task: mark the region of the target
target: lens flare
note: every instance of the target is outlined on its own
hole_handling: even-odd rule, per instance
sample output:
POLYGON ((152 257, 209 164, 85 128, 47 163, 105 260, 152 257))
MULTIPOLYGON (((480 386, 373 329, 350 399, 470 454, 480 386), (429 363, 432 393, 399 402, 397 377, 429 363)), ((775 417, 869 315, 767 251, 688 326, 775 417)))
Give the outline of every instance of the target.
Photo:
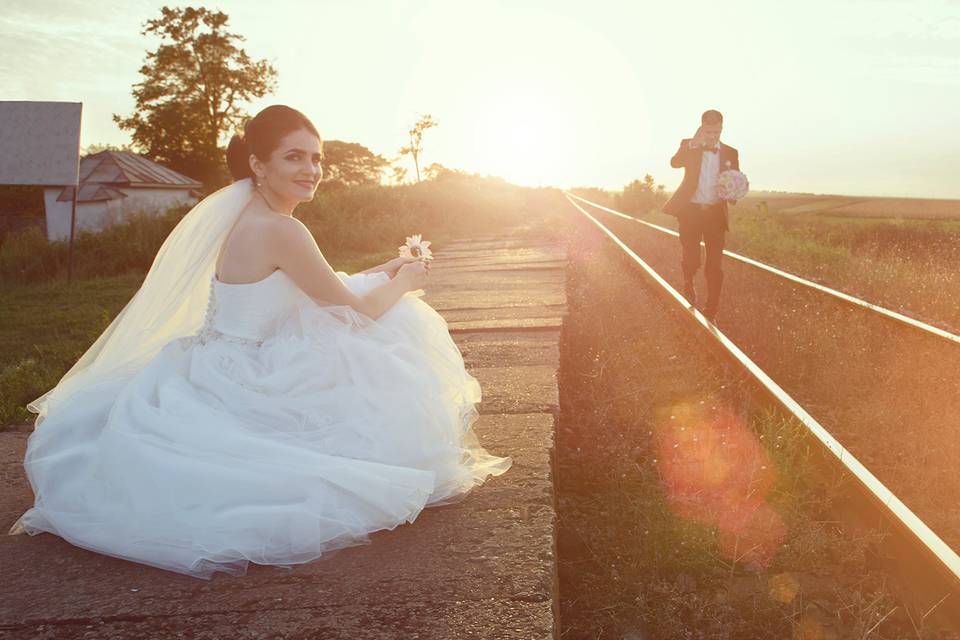
POLYGON ((656 441, 662 481, 670 507, 676 515, 716 528, 720 553, 726 560, 756 567, 767 567, 786 538, 787 529, 781 518, 765 501, 776 479, 774 466, 755 434, 729 409, 701 404, 682 404, 674 407, 657 421, 656 441))

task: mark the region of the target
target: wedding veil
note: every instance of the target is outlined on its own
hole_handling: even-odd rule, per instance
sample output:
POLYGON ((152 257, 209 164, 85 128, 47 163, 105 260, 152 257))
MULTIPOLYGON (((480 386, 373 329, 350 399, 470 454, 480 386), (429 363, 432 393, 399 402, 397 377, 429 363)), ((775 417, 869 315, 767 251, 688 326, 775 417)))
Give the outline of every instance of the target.
POLYGON ((36 425, 40 425, 44 418, 67 398, 87 386, 130 376, 149 362, 169 341, 196 333, 203 322, 220 247, 242 211, 253 195, 251 179, 242 179, 206 197, 184 216, 161 246, 142 285, 129 302, 94 343, 52 389, 27 405, 28 410, 38 414, 36 425))

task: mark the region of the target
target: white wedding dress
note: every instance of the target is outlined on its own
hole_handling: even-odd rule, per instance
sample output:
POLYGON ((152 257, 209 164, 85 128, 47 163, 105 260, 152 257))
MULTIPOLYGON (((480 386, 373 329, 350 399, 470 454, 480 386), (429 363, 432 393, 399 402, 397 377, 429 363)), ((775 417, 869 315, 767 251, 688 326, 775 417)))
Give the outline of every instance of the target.
MULTIPOLYGON (((138 370, 100 376, 60 401, 30 436, 24 465, 35 494, 35 504, 17 523, 28 533, 51 532, 82 548, 199 577, 210 577, 214 571, 242 574, 249 564, 290 565, 312 561, 331 549, 365 542, 369 533, 413 521, 425 506, 454 501, 490 476, 504 473, 512 462, 483 451, 471 430, 481 392, 477 381, 469 374, 441 316, 411 293, 375 322, 345 306, 322 306, 302 292, 282 270, 251 284, 227 284, 211 277, 209 302, 198 332, 169 341, 138 370)), ((338 275, 359 294, 389 278, 385 273, 338 275)))

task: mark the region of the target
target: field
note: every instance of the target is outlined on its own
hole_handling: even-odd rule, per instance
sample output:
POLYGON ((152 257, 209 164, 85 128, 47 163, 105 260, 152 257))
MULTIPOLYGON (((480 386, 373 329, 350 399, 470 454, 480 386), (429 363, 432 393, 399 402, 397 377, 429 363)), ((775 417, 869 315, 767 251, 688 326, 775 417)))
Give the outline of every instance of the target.
MULTIPOLYGON (((329 260, 351 259, 357 255, 394 252, 408 234, 420 233, 434 241, 489 231, 520 219, 530 226, 551 227, 545 219, 545 202, 560 203, 560 194, 555 190, 518 187, 496 178, 455 174, 420 183, 396 186, 367 186, 351 188, 329 188, 319 191, 313 201, 299 206, 296 214, 312 231, 329 260)), ((74 273, 81 279, 146 272, 163 240, 186 212, 185 208, 175 208, 159 216, 133 215, 128 223, 112 226, 99 233, 80 233, 76 241, 74 273)), ((37 227, 21 233, 11 234, 0 240, 0 289, 66 278, 68 247, 65 241, 50 243, 37 227)))
POLYGON ((880 197, 865 197, 795 194, 782 194, 774 192, 756 192, 744 200, 744 204, 756 206, 765 201, 769 211, 782 215, 814 214, 819 216, 909 220, 960 220, 960 200, 880 197))
MULTIPOLYGON (((960 455, 960 442, 956 437, 960 407, 960 347, 916 330, 902 328, 883 318, 731 260, 725 262, 725 281, 718 326, 924 519, 954 547, 960 546, 960 482, 944 481, 941 477, 960 455)), ((681 285, 678 241, 628 221, 606 219, 612 229, 676 287, 681 285)), ((930 293, 914 283, 898 281, 905 270, 902 261, 896 260, 898 267, 881 272, 888 288, 898 291, 900 307, 918 308, 930 293)), ((948 292, 956 315, 960 289, 948 292)), ((943 273, 955 267, 940 264, 943 273)))
MULTIPOLYGON (((561 352, 561 411, 557 437, 557 474, 562 638, 941 638, 921 616, 897 598, 897 587, 875 557, 876 533, 848 530, 835 518, 836 478, 820 477, 801 427, 757 400, 738 369, 729 369, 710 355, 678 317, 679 309, 668 308, 606 238, 586 223, 578 229, 569 250, 568 285, 569 316, 564 324, 561 352)), ((766 329, 772 341, 792 344, 794 328, 781 322, 766 329)), ((781 351, 806 382, 818 373, 819 361, 806 366, 781 351)), ((773 323, 772 314, 759 314, 752 298, 743 310, 773 323)), ((879 429, 871 433, 881 440, 888 432, 879 429)), ((755 324, 743 327, 744 334, 759 329, 755 324)), ((926 461, 932 466, 950 462, 939 459, 926 461)))
MULTIPOLYGON (((884 199, 859 200, 845 197, 771 193, 758 193, 746 198, 730 210, 730 230, 725 241, 727 249, 954 332, 960 331, 960 219, 929 220, 913 218, 852 217, 840 213, 850 206, 888 207, 884 199)), ((643 212, 626 211, 643 219, 676 230, 676 219, 657 211, 643 212)), ((586 196, 594 201, 615 208, 612 196, 605 202, 586 196)), ((955 206, 960 207, 960 201, 942 201, 955 206)), ((916 200, 917 207, 931 201, 916 200)))
MULTIPOLYGON (((80 234, 76 249, 76 283, 68 286, 65 281, 67 248, 65 243, 49 243, 37 231, 7 237, 0 246, 0 307, 5 311, 0 329, 0 427, 33 419, 24 406, 52 387, 94 340, 138 288, 160 244, 185 211, 174 210, 158 218, 139 217, 99 234, 80 234)), ((562 197, 556 190, 520 188, 496 179, 467 176, 457 176, 397 187, 369 187, 320 192, 314 201, 298 208, 297 215, 312 230, 318 244, 334 268, 350 272, 364 269, 393 257, 407 234, 420 233, 440 248, 445 240, 459 236, 494 232, 501 227, 521 222, 534 234, 552 233, 557 213, 564 211, 562 197)))
MULTIPOLYGON (((562 336, 556 479, 558 498, 562 637, 621 638, 662 637, 941 638, 905 603, 875 554, 877 535, 848 532, 833 516, 837 479, 814 479, 811 455, 798 424, 754 401, 749 383, 701 350, 699 343, 594 229, 576 222, 580 215, 554 191, 521 189, 493 180, 325 193, 299 213, 336 267, 351 272, 391 257, 404 234, 421 232, 441 246, 445 238, 485 233, 522 217, 532 233, 569 236, 568 313, 562 336)), ((719 326, 955 548, 960 544, 960 481, 945 473, 960 455, 957 417, 960 413, 960 350, 728 260, 719 326)), ((728 248, 950 329, 960 330, 960 220, 884 219, 834 214, 864 203, 846 197, 758 194, 733 208, 728 248)), ((6 313, 0 329, 0 426, 29 420, 22 406, 51 387, 134 293, 175 212, 166 221, 143 221, 85 241, 74 286, 63 282, 62 247, 43 247, 26 237, 0 247, 0 304, 6 313)), ((679 249, 675 238, 596 213, 673 284, 679 284, 679 249)), ((674 227, 673 219, 654 211, 643 218, 674 227)))
MULTIPOLYGON (((4 308, 4 320, 0 328, 0 430, 5 425, 26 422, 35 416, 25 410, 25 405, 52 387, 105 328, 136 291, 143 279, 143 274, 129 274, 82 279, 69 286, 62 279, 33 285, 22 285, 0 289, 0 308, 4 308)), ((367 254, 335 259, 332 265, 339 270, 357 271, 379 263, 393 255, 367 254)))

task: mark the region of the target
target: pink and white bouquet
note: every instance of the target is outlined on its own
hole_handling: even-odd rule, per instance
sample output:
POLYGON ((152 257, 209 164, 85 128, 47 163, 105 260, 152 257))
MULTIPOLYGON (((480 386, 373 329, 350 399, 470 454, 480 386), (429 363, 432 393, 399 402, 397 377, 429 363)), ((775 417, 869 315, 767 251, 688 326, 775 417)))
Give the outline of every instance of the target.
POLYGON ((733 201, 740 200, 748 194, 749 190, 749 183, 747 177, 736 169, 728 169, 720 173, 717 180, 717 194, 720 199, 728 201, 733 201))
POLYGON ((406 243, 399 247, 399 257, 432 259, 432 253, 429 247, 431 242, 423 240, 421 234, 417 234, 406 238, 406 243))

